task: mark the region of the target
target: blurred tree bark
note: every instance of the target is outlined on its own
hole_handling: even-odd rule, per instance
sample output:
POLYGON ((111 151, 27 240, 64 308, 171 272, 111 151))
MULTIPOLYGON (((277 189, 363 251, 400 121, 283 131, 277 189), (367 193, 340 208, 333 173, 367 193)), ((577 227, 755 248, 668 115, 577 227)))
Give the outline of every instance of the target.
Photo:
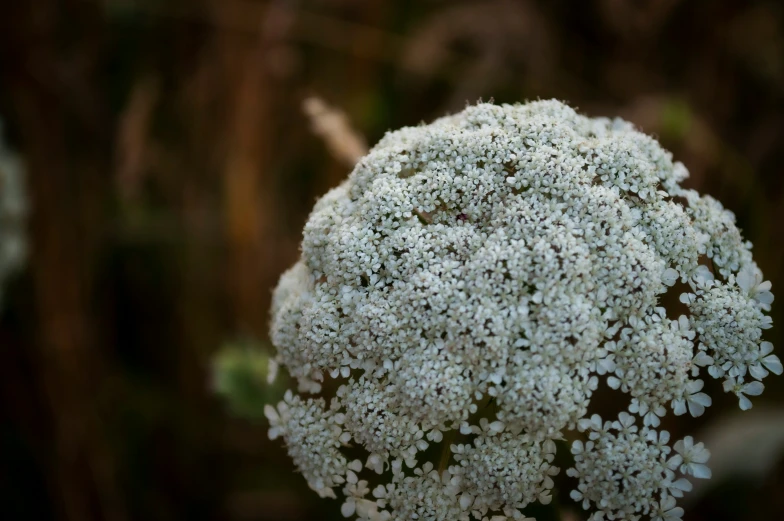
POLYGON ((32 211, 30 226, 30 270, 33 278, 38 352, 27 354, 36 362, 30 365, 38 371, 37 380, 29 385, 41 385, 41 394, 49 400, 40 408, 51 415, 50 447, 44 448, 51 496, 57 500, 58 517, 74 521, 99 520, 123 521, 125 517, 98 408, 104 366, 94 338, 91 311, 92 275, 97 247, 104 223, 113 127, 98 75, 103 45, 103 22, 99 3, 46 0, 6 4, 0 23, 0 70, 13 107, 8 117, 16 124, 20 149, 26 163, 32 211))
MULTIPOLYGON (((272 101, 280 97, 279 89, 269 72, 269 53, 284 40, 293 22, 295 1, 277 0, 267 4, 262 16, 257 16, 258 31, 249 33, 235 31, 229 28, 218 32, 217 49, 226 70, 227 87, 234 102, 230 108, 228 117, 225 161, 223 169, 225 221, 229 255, 229 293, 233 298, 233 314, 239 327, 261 338, 265 335, 268 321, 265 311, 269 304, 268 288, 273 285, 270 266, 275 260, 276 252, 269 247, 274 241, 276 217, 272 169, 271 150, 274 145, 271 129, 274 121, 272 101)), ((216 19, 241 18, 244 12, 240 3, 236 5, 215 0, 211 5, 216 19)), ((261 10, 253 11, 261 15, 261 10)))

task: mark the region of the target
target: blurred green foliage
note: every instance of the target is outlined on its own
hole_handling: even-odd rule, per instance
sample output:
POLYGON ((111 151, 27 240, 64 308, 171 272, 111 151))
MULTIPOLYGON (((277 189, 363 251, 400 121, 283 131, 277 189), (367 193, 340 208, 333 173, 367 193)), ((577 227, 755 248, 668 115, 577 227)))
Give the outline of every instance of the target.
POLYGON ((270 367, 270 357, 267 351, 253 341, 246 341, 227 343, 215 354, 212 380, 212 384, 216 393, 225 399, 229 410, 235 415, 252 420, 258 421, 264 418, 264 405, 279 402, 284 392, 280 390, 280 384, 276 385, 276 381, 268 382, 270 367))

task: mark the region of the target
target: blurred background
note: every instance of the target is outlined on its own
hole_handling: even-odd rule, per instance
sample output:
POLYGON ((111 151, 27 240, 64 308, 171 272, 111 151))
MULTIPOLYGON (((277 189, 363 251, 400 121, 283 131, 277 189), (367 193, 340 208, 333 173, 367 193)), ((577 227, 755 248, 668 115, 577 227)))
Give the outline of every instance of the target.
MULTIPOLYGON (((3 279, 0 348, 0 518, 10 520, 123 521, 340 519, 338 502, 318 499, 295 472, 280 442, 267 441, 263 402, 280 398, 287 382, 266 388, 268 301, 279 274, 296 260, 302 227, 316 198, 346 177, 357 154, 389 130, 433 119, 481 99, 510 102, 556 97, 592 116, 622 116, 658 138, 692 172, 687 186, 712 195, 734 211, 775 294, 784 284, 784 10, 780 1, 694 0, 466 0, 374 1, 352 0, 40 0, 5 4, 0 15, 0 109, 7 155, 20 158, 26 187, 26 262, 3 279), (218 393, 234 396, 229 404, 218 393)), ((674 437, 694 433, 712 448, 714 479, 686 499, 686 520, 780 520, 784 504, 784 383, 772 376, 753 410, 738 419, 736 401, 711 382, 715 405, 698 421, 667 421, 674 437)), ((782 349, 783 305, 777 301, 766 338, 782 349)), ((586 518, 563 493, 562 519, 586 518)))

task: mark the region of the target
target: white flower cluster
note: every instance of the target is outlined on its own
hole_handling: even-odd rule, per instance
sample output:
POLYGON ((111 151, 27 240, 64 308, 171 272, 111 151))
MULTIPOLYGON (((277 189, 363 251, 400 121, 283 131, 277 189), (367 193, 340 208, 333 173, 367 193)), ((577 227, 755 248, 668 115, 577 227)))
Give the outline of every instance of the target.
POLYGON ((761 378, 783 370, 762 334, 773 297, 729 213, 717 202, 678 185, 689 173, 654 141, 624 121, 586 118, 555 100, 518 105, 480 104, 430 124, 389 133, 358 163, 348 180, 318 202, 305 228, 301 260, 283 276, 273 298, 272 339, 278 350, 277 360, 297 379, 300 393, 324 393, 328 401, 288 395, 277 408, 267 407, 272 437, 282 436, 298 468, 321 496, 345 495, 342 514, 370 520, 523 520, 522 509, 533 503, 548 504, 554 484, 556 442, 572 431, 575 465, 567 473, 580 483, 571 496, 593 512, 592 519, 678 519, 682 512, 675 500, 691 487, 684 475, 708 478, 708 450, 688 437, 669 446, 669 433, 657 429, 665 413, 700 415, 711 403, 699 375, 725 379, 725 390, 736 393, 744 410, 762 390, 761 378), (599 384, 625 394, 629 409, 606 423, 587 409, 599 384), (661 300, 679 284, 688 315, 670 317, 661 300))
POLYGON ((21 162, 17 156, 7 149, 2 138, 2 122, 0 122, 0 304, 2 300, 2 286, 7 277, 21 265, 26 255, 26 238, 25 230, 26 202, 24 186, 24 174, 21 162))
POLYGON ((685 478, 677 478, 675 470, 700 478, 710 478, 710 471, 704 464, 710 456, 702 443, 695 446, 690 436, 675 443, 676 454, 670 458, 669 434, 665 431, 657 432, 646 427, 639 431, 632 416, 627 413, 620 413, 618 421, 602 423, 598 415, 581 421, 579 427, 581 431, 589 430, 589 442, 575 441, 572 447, 572 453, 575 458, 575 467, 568 470, 567 474, 580 480, 578 488, 570 493, 574 500, 581 501, 586 510, 593 503, 601 508, 592 519, 636 519, 641 513, 657 521, 680 519, 683 510, 675 505, 675 500, 691 489, 691 483, 685 478))

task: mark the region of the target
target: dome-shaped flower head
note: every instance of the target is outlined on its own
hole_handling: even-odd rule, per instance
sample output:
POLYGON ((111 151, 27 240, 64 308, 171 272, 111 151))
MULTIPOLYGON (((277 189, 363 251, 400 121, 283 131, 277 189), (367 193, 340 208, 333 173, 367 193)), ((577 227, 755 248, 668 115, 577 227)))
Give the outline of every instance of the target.
POLYGON ((699 377, 721 378, 745 410, 762 390, 761 378, 783 370, 771 344, 762 338, 773 296, 729 212, 713 199, 679 187, 689 173, 654 141, 624 121, 587 118, 555 100, 518 105, 480 104, 432 123, 388 133, 357 165, 347 180, 318 201, 305 228, 301 259, 279 281, 272 308, 272 339, 278 351, 277 360, 297 380, 300 394, 323 393, 327 399, 290 396, 276 409, 269 407, 273 435, 283 437, 300 471, 322 496, 344 495, 343 514, 363 519, 478 520, 521 519, 528 504, 549 502, 554 484, 556 443, 569 430, 580 439, 571 447, 575 465, 568 473, 580 482, 571 496, 592 512, 593 519, 677 519, 682 511, 675 501, 691 488, 686 476, 709 477, 707 449, 690 438, 670 444, 670 434, 656 429, 667 413, 700 415, 712 403, 699 377), (629 406, 611 422, 588 413, 594 392, 602 381, 629 406), (688 314, 675 316, 661 304, 679 280, 688 314))

